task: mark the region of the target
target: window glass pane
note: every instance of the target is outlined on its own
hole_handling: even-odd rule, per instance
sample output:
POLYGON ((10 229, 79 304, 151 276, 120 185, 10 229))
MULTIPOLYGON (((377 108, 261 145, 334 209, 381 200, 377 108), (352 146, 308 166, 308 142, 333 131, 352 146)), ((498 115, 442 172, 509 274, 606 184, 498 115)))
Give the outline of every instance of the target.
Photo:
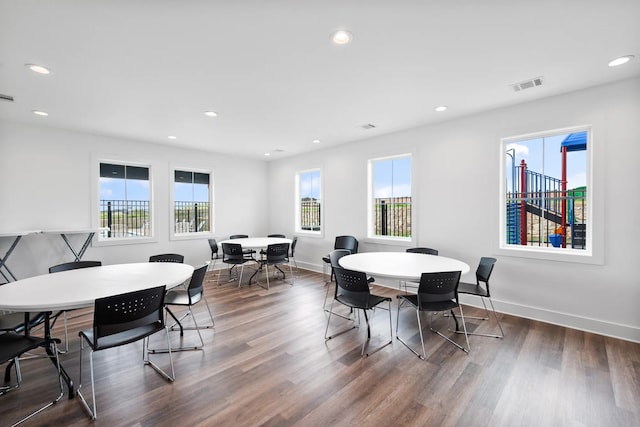
POLYGON ((106 230, 100 234, 100 239, 148 237, 151 231, 149 210, 150 200, 149 168, 145 167, 101 163, 99 183, 100 189, 100 226, 106 230))
POLYGON ((299 208, 297 214, 297 225, 296 229, 299 231, 306 231, 319 232, 321 229, 321 175, 320 170, 315 170, 311 171, 298 173, 298 186, 299 190, 298 199, 299 208))
POLYGON ((586 249, 587 237, 587 143, 589 136, 587 131, 571 133, 563 133, 519 140, 506 144, 505 149, 505 200, 504 223, 506 227, 504 244, 522 247, 538 247, 568 249, 586 249))
POLYGON ((373 217, 372 222, 373 226, 372 235, 377 236, 387 236, 403 238, 411 238, 411 211, 412 207, 411 186, 411 155, 395 158, 372 161, 372 171, 373 217))
POLYGON ((174 174, 174 234, 181 234, 211 231, 211 207, 209 202, 210 192, 209 182, 211 174, 205 173, 176 170, 174 174))

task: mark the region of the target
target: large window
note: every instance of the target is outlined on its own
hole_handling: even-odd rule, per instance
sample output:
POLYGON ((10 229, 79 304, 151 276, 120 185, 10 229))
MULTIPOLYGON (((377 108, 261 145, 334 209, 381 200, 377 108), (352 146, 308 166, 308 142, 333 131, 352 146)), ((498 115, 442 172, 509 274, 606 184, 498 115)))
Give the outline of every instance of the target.
POLYGON ((589 166, 590 128, 579 128, 506 139, 502 141, 503 159, 501 217, 501 247, 537 251, 548 251, 582 253, 589 252, 591 241, 591 190, 589 185, 590 173, 589 166))
POLYGON ((173 233, 176 235, 187 235, 191 233, 208 233, 212 231, 212 206, 211 199, 212 189, 211 182, 211 173, 174 169, 173 195, 174 199, 173 214, 173 233))
POLYGON ((314 170, 304 171, 296 174, 296 232, 321 233, 321 170, 314 170))
POLYGON ((145 166, 109 163, 100 162, 99 192, 99 224, 102 229, 99 240, 132 239, 150 237, 152 232, 150 209, 151 194, 150 189, 150 168, 145 166))
POLYGON ((399 240, 412 240, 412 222, 411 167, 412 159, 411 155, 402 155, 400 156, 370 160, 369 165, 370 198, 369 211, 369 237, 384 238, 399 240))

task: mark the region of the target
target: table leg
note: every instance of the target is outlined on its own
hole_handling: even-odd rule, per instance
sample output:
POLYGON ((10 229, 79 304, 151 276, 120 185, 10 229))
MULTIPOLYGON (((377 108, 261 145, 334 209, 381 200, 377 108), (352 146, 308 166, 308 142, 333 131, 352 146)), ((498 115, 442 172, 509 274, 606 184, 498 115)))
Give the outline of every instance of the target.
POLYGON ((14 281, 17 280, 15 276, 9 269, 6 263, 9 257, 17 245, 20 240, 21 240, 22 236, 16 236, 12 244, 8 250, 3 257, 0 257, 0 273, 6 281, 11 281, 1 270, 2 266, 5 269, 14 281))
POLYGON ((90 232, 87 237, 79 251, 76 251, 64 233, 60 234, 64 241, 75 257, 76 262, 81 260, 85 252, 89 246, 96 232, 90 232))

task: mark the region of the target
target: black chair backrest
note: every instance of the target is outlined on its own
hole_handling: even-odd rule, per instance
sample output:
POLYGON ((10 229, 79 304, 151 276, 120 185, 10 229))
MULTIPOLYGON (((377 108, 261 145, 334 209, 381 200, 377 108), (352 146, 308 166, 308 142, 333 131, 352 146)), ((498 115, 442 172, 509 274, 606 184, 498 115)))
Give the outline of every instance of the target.
POLYGON ((481 257, 480 262, 476 271, 476 278, 478 282, 483 282, 488 286, 489 279, 491 275, 494 265, 497 261, 497 258, 485 257, 481 257))
POLYGON ((270 234, 266 237, 277 238, 285 238, 287 237, 283 234, 270 234))
POLYGON ((407 248, 406 251, 408 253, 418 253, 432 255, 438 255, 438 250, 430 248, 424 247, 416 247, 412 248, 407 248))
POLYGON ((208 266, 205 265, 194 270, 191 279, 189 283, 188 288, 189 301, 190 305, 197 303, 202 297, 203 289, 203 285, 208 266))
POLYGON ((338 260, 344 256, 352 254, 349 250, 345 249, 338 249, 329 253, 330 263, 332 267, 341 267, 338 260))
POLYGON ((370 295, 369 282, 368 284, 366 273, 358 271, 349 270, 339 267, 333 267, 337 284, 336 289, 336 297, 340 295, 348 296, 349 297, 366 301, 370 295))
POLYGON ((338 236, 335 238, 334 249, 346 249, 350 250, 352 254, 357 253, 358 249, 358 241, 355 237, 346 235, 344 236, 338 236))
POLYGON ((218 250, 219 250, 216 239, 214 238, 210 238, 212 239, 208 239, 211 251, 211 259, 217 258, 218 254, 218 250))
POLYGON ((293 257, 295 256, 295 249, 297 244, 298 238, 297 236, 294 236, 292 240, 291 247, 290 247, 291 249, 290 256, 293 257))
POLYGON ((268 263, 281 262, 285 262, 288 256, 289 250, 289 243, 279 243, 277 244, 271 244, 267 246, 266 255, 266 259, 268 263))
POLYGON ((168 253, 164 254, 162 254, 154 255, 149 257, 149 262, 166 262, 183 263, 184 261, 184 256, 180 254, 168 253))
MULTIPOLYGON (((94 348, 98 348, 99 339, 107 336, 145 326, 154 326, 149 329, 154 331, 160 329, 164 324, 163 310, 166 286, 152 288, 96 299, 94 308, 93 343, 94 348)), ((114 345, 121 345, 138 340, 138 335, 130 341, 120 340, 114 345)))
POLYGON ((458 287, 461 271, 449 271, 451 272, 422 273, 418 291, 418 306, 422 308, 422 303, 429 303, 455 300, 458 301, 458 287))
POLYGON ((227 260, 240 260, 244 259, 243 249, 241 244, 233 243, 222 243, 223 257, 223 262, 227 260))
POLYGON ((248 235, 240 234, 235 234, 237 235, 232 235, 228 238, 231 239, 247 238, 249 237, 248 235))
POLYGON ((56 265, 49 268, 49 273, 54 273, 64 271, 93 267, 97 267, 102 265, 101 261, 76 261, 74 262, 70 262, 56 265))

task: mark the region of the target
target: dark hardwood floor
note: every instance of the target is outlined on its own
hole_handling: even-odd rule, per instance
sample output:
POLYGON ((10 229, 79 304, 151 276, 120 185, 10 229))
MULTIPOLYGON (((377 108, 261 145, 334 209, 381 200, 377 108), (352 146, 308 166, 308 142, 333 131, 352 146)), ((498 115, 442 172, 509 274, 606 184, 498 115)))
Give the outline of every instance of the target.
MULTIPOLYGON (((367 358, 360 357, 364 326, 325 342, 324 337, 327 315, 321 308, 326 288, 321 274, 299 270, 294 287, 280 281, 272 281, 270 292, 255 286, 238 289, 235 283, 217 284, 213 273, 205 291, 216 321, 215 329, 201 331, 206 344, 204 350, 173 354, 177 380, 170 384, 141 362, 141 343, 95 353, 95 363, 98 419, 92 423, 82 410, 79 400, 65 398, 28 422, 26 426, 275 426, 286 425, 309 426, 379 426, 402 425, 429 426, 640 426, 640 345, 610 338, 506 315, 501 318, 506 337, 501 339, 470 336, 471 350, 469 356, 426 329, 427 361, 421 361, 398 341, 367 358)), ((54 394, 55 373, 49 361, 23 360, 23 387, 0 397, 0 425, 7 425, 54 394)), ((76 380, 78 372, 78 329, 89 327, 92 317, 73 312, 70 324, 73 339, 70 352, 61 356, 62 362, 76 380)), ((378 309, 372 319, 372 346, 384 341, 389 332, 387 312, 378 309)), ((400 333, 416 346, 420 344, 413 312, 407 308, 400 315, 400 333)), ((468 321, 468 328, 487 331, 495 328, 494 322, 468 321)), ((346 325, 346 321, 332 316, 331 331, 346 325)), ((204 305, 200 302, 195 308, 203 322, 207 319, 204 305)), ((438 316, 433 326, 446 330, 446 319, 438 316)), ((184 342, 195 342, 194 331, 185 331, 184 342)), ((396 291, 375 286, 375 292, 396 295, 396 291)), ((154 360, 166 367, 166 355, 156 355, 154 360)), ((464 314, 471 315, 479 311, 468 306, 464 314)), ((394 333, 396 320, 395 300, 392 313, 394 333)), ((151 343, 163 344, 159 334, 151 343)), ((179 334, 173 331, 172 338, 179 342, 179 334)), ((85 388, 90 389, 86 370, 85 388)), ((60 324, 54 331, 61 335, 60 324)), ((462 344, 464 336, 455 336, 462 344)))

